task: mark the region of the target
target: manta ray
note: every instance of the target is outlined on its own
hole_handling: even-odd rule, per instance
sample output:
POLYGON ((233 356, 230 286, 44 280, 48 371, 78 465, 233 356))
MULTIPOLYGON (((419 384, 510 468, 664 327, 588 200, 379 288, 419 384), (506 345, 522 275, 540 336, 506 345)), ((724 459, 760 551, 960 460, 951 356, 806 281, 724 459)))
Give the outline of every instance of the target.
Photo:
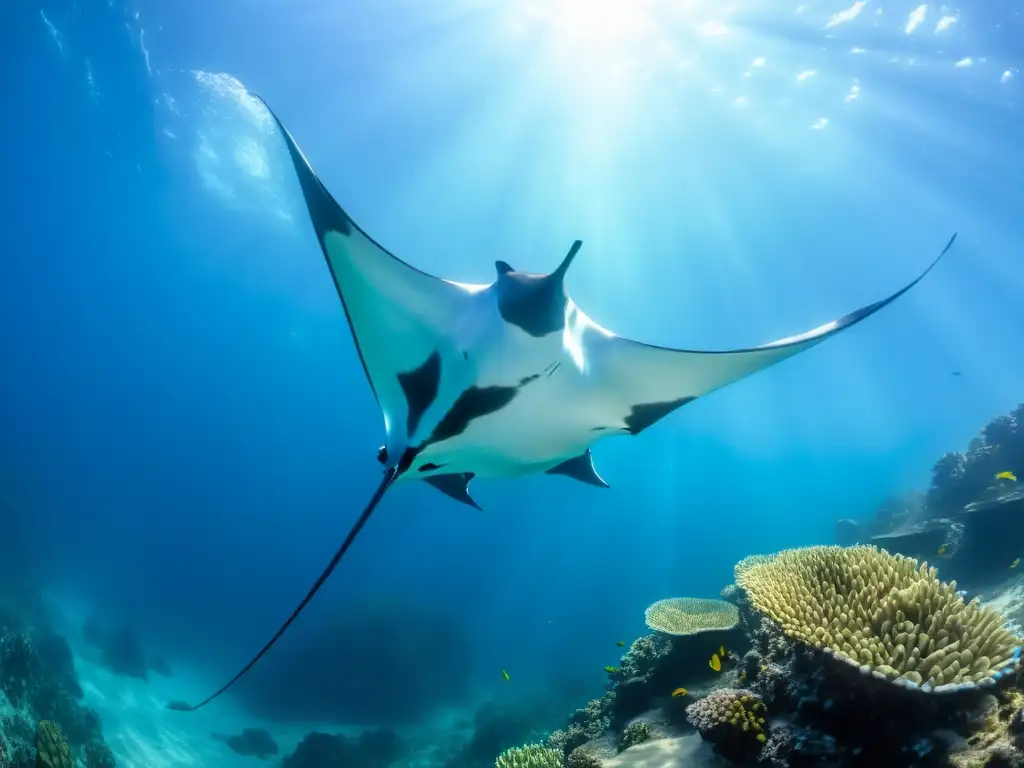
POLYGON ((393 255, 357 225, 331 195, 276 114, 261 99, 285 141, 315 233, 345 313, 362 367, 384 420, 385 440, 376 457, 385 468, 379 486, 324 571, 278 631, 237 675, 196 706, 172 701, 170 708, 192 712, 218 697, 251 669, 280 638, 335 569, 391 486, 419 480, 462 503, 479 509, 468 489, 473 478, 509 478, 539 473, 561 475, 591 486, 608 487, 593 465, 591 446, 608 436, 639 435, 671 413, 705 395, 802 352, 863 321, 903 295, 931 271, 956 240, 956 233, 918 277, 891 295, 804 333, 755 347, 725 351, 698 351, 661 347, 618 336, 595 322, 566 294, 565 277, 583 244, 575 240, 555 270, 548 274, 523 273, 505 261, 495 261, 495 280, 489 284, 469 284, 428 274, 393 255))

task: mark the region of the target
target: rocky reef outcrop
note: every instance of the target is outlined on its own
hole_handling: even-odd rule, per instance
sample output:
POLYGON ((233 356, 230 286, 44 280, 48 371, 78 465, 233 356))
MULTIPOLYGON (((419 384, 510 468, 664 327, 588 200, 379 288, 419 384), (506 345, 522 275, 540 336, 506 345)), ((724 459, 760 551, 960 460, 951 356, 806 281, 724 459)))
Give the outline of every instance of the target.
POLYGON ((37 765, 61 768, 75 764, 67 761, 67 755, 85 768, 115 768, 115 758, 103 738, 100 720, 96 712, 82 705, 83 693, 75 671, 72 653, 65 639, 52 629, 43 610, 23 611, 8 606, 0 610, 0 689, 6 702, 6 713, 0 720, 0 766, 7 768, 31 768, 37 765))

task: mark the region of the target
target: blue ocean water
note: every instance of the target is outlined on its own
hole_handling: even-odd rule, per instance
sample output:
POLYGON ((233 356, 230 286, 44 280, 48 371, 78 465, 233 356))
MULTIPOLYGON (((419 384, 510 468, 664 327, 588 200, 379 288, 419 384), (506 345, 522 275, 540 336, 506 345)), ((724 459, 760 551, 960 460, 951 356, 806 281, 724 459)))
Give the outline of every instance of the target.
POLYGON ((145 682, 97 673, 85 693, 121 766, 229 765, 211 738, 222 716, 301 734, 307 724, 411 728, 449 717, 470 719, 480 704, 545 701, 556 720, 601 691, 617 643, 644 633, 643 608, 663 596, 716 597, 743 555, 831 541, 837 517, 868 518, 886 497, 926 485, 936 457, 964 446, 984 422, 1022 400, 1024 311, 1020 9, 975 1, 952 7, 895 2, 711 3, 448 2, 249 3, 23 2, 0 8, 3 173, 0 377, 0 561, 11 589, 42 590, 66 620, 73 650, 84 618, 129 628, 177 674, 145 682), (535 273, 553 270, 574 238, 585 242, 566 282, 573 299, 607 329, 651 343, 699 349, 746 347, 806 330, 887 295, 920 273, 956 230, 956 248, 918 287, 874 318, 808 353, 683 408, 637 438, 601 441, 594 454, 610 491, 545 476, 474 482, 477 512, 417 483, 395 488, 311 608, 237 690, 198 714, 163 712, 163 698, 200 698, 222 683, 263 644, 320 572, 378 482, 382 425, 280 136, 250 91, 273 105, 340 204, 379 242, 420 269, 464 282, 492 282, 495 259, 535 273))

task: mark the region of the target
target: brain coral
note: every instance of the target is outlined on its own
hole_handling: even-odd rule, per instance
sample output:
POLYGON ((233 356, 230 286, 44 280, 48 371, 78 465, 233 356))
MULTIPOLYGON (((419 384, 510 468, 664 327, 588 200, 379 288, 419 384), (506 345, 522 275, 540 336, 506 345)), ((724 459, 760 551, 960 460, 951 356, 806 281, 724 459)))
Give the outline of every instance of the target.
POLYGON ((848 547, 820 546, 783 551, 773 556, 744 559, 735 567, 736 583, 745 590, 754 608, 779 624, 786 635, 819 648, 865 673, 911 688, 942 693, 991 684, 1018 665, 1021 650, 1020 641, 1005 627, 1002 615, 974 600, 967 604, 956 591, 956 582, 942 583, 936 578, 936 570, 909 558, 867 546, 848 547))
POLYGON ((697 634, 703 632, 733 629, 738 623, 739 617, 737 606, 721 600, 688 598, 669 598, 654 603, 645 611, 645 620, 650 629, 666 634, 680 636, 697 634))
POLYGON ((560 751, 539 745, 528 745, 507 750, 498 757, 495 764, 495 768, 562 768, 563 755, 560 751))

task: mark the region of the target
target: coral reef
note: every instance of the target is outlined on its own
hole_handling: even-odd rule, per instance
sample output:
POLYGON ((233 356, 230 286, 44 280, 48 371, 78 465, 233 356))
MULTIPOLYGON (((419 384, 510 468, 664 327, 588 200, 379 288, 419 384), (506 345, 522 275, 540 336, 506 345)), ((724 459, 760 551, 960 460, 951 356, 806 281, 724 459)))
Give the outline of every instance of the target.
POLYGON ((728 630, 737 626, 739 618, 737 608, 731 603, 719 600, 688 598, 666 598, 653 604, 645 611, 645 620, 648 627, 657 632, 677 636, 684 636, 707 632, 728 630))
POLYGON ((35 744, 37 753, 36 762, 37 768, 74 768, 74 763, 68 743, 59 726, 51 721, 39 721, 36 730, 35 744))
POLYGON ((566 768, 602 768, 602 761, 594 751, 586 747, 581 746, 573 750, 568 756, 566 760, 566 768))
POLYGON ((619 742, 618 750, 623 751, 631 747, 645 742, 651 739, 652 733, 650 725, 645 722, 637 721, 626 726, 621 735, 619 742))
POLYGON ((977 581, 999 577, 1001 568, 1015 558, 1012 547, 1020 547, 1024 537, 1024 519, 1021 515, 999 514, 999 507, 1013 501, 1011 497, 1020 486, 1011 480, 996 478, 997 474, 1008 470, 1024 480, 1024 403, 1010 413, 997 416, 969 444, 966 450, 947 453, 934 463, 929 487, 925 493, 913 493, 884 502, 869 522, 854 529, 847 520, 837 522, 837 542, 841 544, 870 543, 917 558, 934 557, 941 546, 957 578, 977 581))
POLYGON ((697 728, 702 737, 716 745, 722 753, 738 760, 748 759, 760 751, 767 739, 765 732, 765 708, 759 696, 748 690, 722 688, 714 691, 706 697, 686 708, 687 718, 692 725, 697 728))
POLYGON ((846 548, 818 547, 784 551, 769 559, 736 565, 736 581, 746 592, 754 608, 780 625, 787 636, 803 641, 875 677, 923 691, 948 692, 969 687, 991 685, 1018 665, 1021 651, 1020 640, 1003 626, 1004 620, 997 612, 976 602, 966 603, 956 590, 956 583, 944 584, 937 579, 935 569, 911 559, 866 546, 846 548))
POLYGON ((118 675, 148 680, 148 669, 144 652, 140 641, 136 633, 128 627, 122 626, 113 630, 105 630, 94 617, 90 617, 82 627, 82 637, 100 652, 102 664, 110 671, 118 675))
POLYGON ((46 721, 58 723, 73 753, 83 755, 87 768, 113 768, 113 756, 100 760, 98 756, 111 754, 103 740, 98 714, 80 704, 83 693, 75 672, 72 653, 65 639, 54 632, 41 611, 31 611, 29 619, 13 612, 0 613, 0 686, 14 711, 0 722, 0 738, 5 759, 13 766, 19 766, 26 749, 34 752, 34 732, 31 724, 46 721))
POLYGON ((496 760, 495 768, 562 768, 562 754, 556 750, 540 745, 528 745, 523 747, 512 748, 502 753, 496 760))

